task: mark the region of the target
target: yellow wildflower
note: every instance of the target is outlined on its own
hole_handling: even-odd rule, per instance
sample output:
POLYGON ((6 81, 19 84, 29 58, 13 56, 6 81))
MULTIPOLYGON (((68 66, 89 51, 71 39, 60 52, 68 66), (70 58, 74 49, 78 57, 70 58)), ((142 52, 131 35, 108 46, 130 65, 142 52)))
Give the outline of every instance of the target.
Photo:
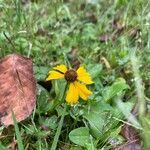
POLYGON ((54 67, 52 71, 49 71, 49 74, 46 80, 51 80, 56 79, 65 78, 66 80, 69 84, 69 88, 67 92, 66 101, 70 104, 72 105, 77 103, 80 96, 83 100, 87 100, 87 99, 92 93, 91 91, 87 89, 86 85, 90 84, 94 83, 93 82, 89 73, 85 70, 83 66, 79 67, 77 70, 71 69, 66 69, 68 68, 64 65, 59 65, 55 67, 54 67))

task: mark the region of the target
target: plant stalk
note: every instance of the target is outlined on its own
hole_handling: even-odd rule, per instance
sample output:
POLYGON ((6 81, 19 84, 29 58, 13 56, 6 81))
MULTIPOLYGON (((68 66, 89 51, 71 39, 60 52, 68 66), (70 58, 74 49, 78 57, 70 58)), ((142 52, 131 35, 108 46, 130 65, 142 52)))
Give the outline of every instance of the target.
MULTIPOLYGON (((59 122, 57 130, 55 135, 54 138, 51 148, 51 150, 56 150, 58 141, 59 139, 60 133, 61 135, 61 131, 63 124, 65 115, 67 106, 66 102, 65 104, 61 118, 59 122)), ((62 102, 65 98, 65 94, 67 90, 68 84, 67 84, 64 90, 64 93, 61 99, 62 99, 62 102)))
POLYGON ((56 150, 57 146, 57 145, 61 131, 63 124, 66 111, 67 106, 66 103, 63 111, 63 113, 59 122, 59 124, 54 138, 51 148, 51 150, 56 150))

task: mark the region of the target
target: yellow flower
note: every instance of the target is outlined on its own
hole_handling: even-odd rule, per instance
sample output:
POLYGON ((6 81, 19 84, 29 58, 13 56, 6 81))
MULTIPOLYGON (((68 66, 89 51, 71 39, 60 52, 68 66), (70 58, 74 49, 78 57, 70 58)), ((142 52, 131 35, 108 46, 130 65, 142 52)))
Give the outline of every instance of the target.
POLYGON ((77 103, 80 96, 83 100, 87 100, 87 99, 92 93, 91 91, 87 89, 86 85, 90 84, 94 83, 93 82, 89 73, 85 70, 83 66, 79 67, 77 70, 71 69, 66 69, 68 68, 64 65, 59 65, 55 67, 54 67, 52 71, 49 71, 49 74, 46 80, 51 80, 56 79, 65 78, 66 80, 69 84, 69 88, 67 92, 66 101, 70 104, 72 105, 77 103))

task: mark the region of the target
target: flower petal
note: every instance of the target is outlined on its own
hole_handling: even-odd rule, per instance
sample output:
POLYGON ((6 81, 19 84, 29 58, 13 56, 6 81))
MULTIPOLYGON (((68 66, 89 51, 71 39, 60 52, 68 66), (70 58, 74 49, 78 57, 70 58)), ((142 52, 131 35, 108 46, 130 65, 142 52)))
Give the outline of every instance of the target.
POLYGON ((83 66, 82 66, 78 68, 77 72, 78 76, 77 79, 80 81, 85 83, 86 84, 92 84, 93 82, 89 73, 85 70, 83 66))
POLYGON ((49 71, 49 75, 46 79, 46 81, 54 79, 57 79, 64 78, 64 74, 60 73, 56 71, 49 71))
POLYGON ((75 85, 78 90, 79 94, 79 95, 83 100, 87 100, 87 99, 92 93, 90 90, 89 91, 85 85, 78 82, 74 82, 75 85))
POLYGON ((72 105, 77 103, 79 98, 79 94, 77 89, 74 84, 75 83, 70 83, 68 93, 67 91, 66 101, 70 104, 72 105))
POLYGON ((62 64, 63 65, 59 65, 53 68, 54 69, 59 71, 63 73, 65 73, 67 71, 67 67, 66 66, 62 64))

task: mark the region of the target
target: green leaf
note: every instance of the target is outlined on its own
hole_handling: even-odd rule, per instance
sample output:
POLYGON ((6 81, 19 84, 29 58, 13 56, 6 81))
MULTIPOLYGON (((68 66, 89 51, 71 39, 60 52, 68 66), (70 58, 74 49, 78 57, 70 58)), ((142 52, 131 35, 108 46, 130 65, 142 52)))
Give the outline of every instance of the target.
POLYGON ((83 150, 82 147, 81 147, 77 145, 71 145, 71 146, 70 150, 83 150))
POLYGON ((110 100, 115 96, 123 91, 123 90, 128 89, 129 89, 129 86, 128 86, 123 78, 120 78, 109 87, 103 91, 103 97, 105 101, 109 101, 110 100))
POLYGON ((57 100, 61 100, 64 95, 64 91, 65 93, 67 83, 66 82, 64 79, 59 79, 61 80, 56 80, 52 83, 54 83, 54 89, 56 94, 56 98, 57 100))
POLYGON ((85 117, 89 122, 92 132, 95 137, 99 137, 103 135, 103 127, 105 123, 105 115, 104 114, 100 114, 93 113, 89 114, 89 115, 85 117))
POLYGON ((99 76, 102 70, 102 65, 100 64, 89 64, 87 67, 87 68, 89 71, 89 72, 93 79, 99 76))
POLYGON ((48 72, 51 68, 49 67, 39 66, 41 67, 35 66, 33 67, 35 75, 37 80, 45 80, 46 76, 47 78, 48 72))
POLYGON ((69 135, 69 139, 74 143, 81 146, 86 147, 84 146, 90 142, 90 136, 89 129, 85 127, 81 127, 76 129, 75 129, 70 132, 69 135))
POLYGON ((57 128, 58 124, 58 117, 55 115, 54 115, 50 117, 41 117, 40 124, 48 127, 53 130, 55 130, 57 128))
MULTIPOLYGON (((89 150, 97 150, 97 149, 94 145, 93 138, 94 137, 90 136, 90 140, 91 142, 86 144, 86 149, 89 150)), ((96 141, 96 143, 97 143, 97 142, 96 141)))
POLYGON ((6 146, 5 148, 0 142, 0 150, 7 150, 6 146))
POLYGON ((37 101, 38 109, 35 111, 38 111, 38 113, 45 113, 49 111, 50 109, 51 111, 52 106, 50 105, 52 105, 49 100, 50 98, 49 99, 49 94, 44 88, 39 85, 38 88, 38 97, 37 101))
POLYGON ((87 143, 89 144, 86 144, 86 149, 89 150, 98 150, 94 147, 95 146, 90 143, 87 143))
POLYGON ((144 145, 144 149, 149 149, 150 145, 150 141, 149 143, 150 139, 150 114, 148 113, 147 115, 142 117, 141 119, 141 123, 143 128, 142 136, 143 138, 144 144, 143 147, 144 145))
POLYGON ((84 41, 92 40, 96 40, 97 36, 97 30, 95 26, 96 25, 94 25, 90 23, 89 23, 84 26, 81 39, 84 41))
POLYGON ((138 121, 135 116, 131 113, 131 109, 132 110, 134 105, 136 104, 131 101, 126 102, 122 102, 121 99, 117 98, 116 101, 115 101, 118 108, 130 123, 132 123, 132 125, 133 125, 137 128, 141 128, 141 127, 138 121))
POLYGON ((89 107, 85 112, 84 116, 83 117, 87 119, 90 125, 91 132, 93 133, 93 136, 98 138, 102 136, 104 132, 104 129, 103 131, 106 121, 107 119, 108 121, 108 114, 112 109, 112 107, 108 104, 101 101, 100 102, 96 102, 89 107))

